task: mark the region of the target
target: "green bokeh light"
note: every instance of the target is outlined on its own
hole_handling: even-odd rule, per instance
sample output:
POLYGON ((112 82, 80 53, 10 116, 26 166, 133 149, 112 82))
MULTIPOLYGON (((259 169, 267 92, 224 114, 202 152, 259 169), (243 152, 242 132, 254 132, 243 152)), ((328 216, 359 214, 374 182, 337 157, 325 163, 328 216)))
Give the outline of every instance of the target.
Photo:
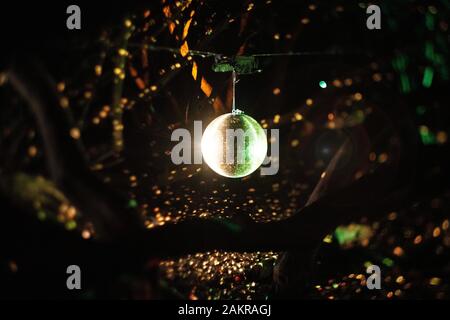
POLYGON ((327 83, 326 82, 322 80, 322 81, 319 82, 319 86, 324 89, 327 88, 327 83))

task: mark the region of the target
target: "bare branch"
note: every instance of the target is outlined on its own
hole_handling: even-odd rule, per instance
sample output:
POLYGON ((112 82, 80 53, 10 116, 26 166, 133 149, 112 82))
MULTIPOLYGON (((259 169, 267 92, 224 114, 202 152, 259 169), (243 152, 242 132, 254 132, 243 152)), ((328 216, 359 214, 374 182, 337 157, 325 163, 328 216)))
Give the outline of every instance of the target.
POLYGON ((92 218, 97 232, 105 238, 121 237, 127 234, 131 234, 141 226, 136 212, 126 207, 126 200, 99 180, 89 169, 86 162, 75 141, 70 135, 70 129, 63 114, 63 110, 59 102, 56 87, 43 67, 25 57, 20 57, 9 67, 8 76, 13 86, 29 105, 36 118, 39 131, 42 136, 49 171, 54 182, 67 196, 70 201, 84 214, 92 218))

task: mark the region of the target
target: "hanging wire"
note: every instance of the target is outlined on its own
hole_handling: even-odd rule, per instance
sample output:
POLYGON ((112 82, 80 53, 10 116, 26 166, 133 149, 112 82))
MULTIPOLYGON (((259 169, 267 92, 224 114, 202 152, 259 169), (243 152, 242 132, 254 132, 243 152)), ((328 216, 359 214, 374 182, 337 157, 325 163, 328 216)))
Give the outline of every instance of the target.
MULTIPOLYGON (((172 53, 176 54, 180 54, 180 49, 171 47, 150 45, 148 44, 131 43, 127 46, 132 47, 136 47, 143 48, 150 51, 163 51, 172 53)), ((190 48, 188 54, 192 56, 198 56, 204 58, 209 57, 213 57, 220 58, 224 56, 222 55, 217 53, 204 51, 192 50, 190 48)))
POLYGON ((308 52, 306 51, 304 52, 295 52, 275 53, 258 53, 250 55, 250 56, 257 57, 268 57, 287 56, 308 56, 333 55, 339 55, 343 53, 331 51, 327 52, 316 52, 312 51, 308 52))
POLYGON ((237 74, 234 68, 233 67, 232 74, 232 112, 230 112, 234 115, 239 115, 245 112, 236 108, 236 83, 238 82, 237 79, 237 74))
MULTIPOLYGON (((344 55, 349 54, 344 52, 334 51, 323 52, 315 51, 307 51, 303 52, 296 52, 274 53, 258 53, 247 55, 245 56, 254 57, 272 57, 295 56, 315 56, 328 55, 333 56, 344 55)), ((158 46, 146 44, 131 43, 127 46, 132 47, 137 47, 146 49, 150 51, 163 51, 170 52, 176 54, 180 54, 180 49, 171 47, 162 46, 158 46)), ((188 54, 192 56, 199 56, 203 58, 212 57, 218 59, 222 59, 230 56, 219 53, 205 51, 193 50, 189 49, 188 54)))
POLYGON ((234 115, 236 107, 235 104, 235 94, 236 76, 236 72, 234 68, 233 67, 232 76, 232 112, 234 115))

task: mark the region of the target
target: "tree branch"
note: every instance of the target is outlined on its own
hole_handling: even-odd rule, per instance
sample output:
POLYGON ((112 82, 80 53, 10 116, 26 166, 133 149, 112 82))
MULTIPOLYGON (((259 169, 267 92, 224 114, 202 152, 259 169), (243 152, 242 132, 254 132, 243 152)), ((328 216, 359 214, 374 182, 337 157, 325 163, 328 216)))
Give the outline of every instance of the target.
POLYGON ((8 71, 8 77, 12 85, 28 104, 37 121, 38 128, 43 141, 48 168, 52 179, 73 204, 82 212, 93 220, 96 230, 104 239, 120 237, 133 233, 142 226, 136 212, 127 208, 125 199, 102 182, 90 171, 85 158, 80 151, 75 141, 70 135, 70 129, 64 116, 62 107, 59 102, 56 87, 48 75, 45 69, 36 62, 30 61, 29 57, 18 57, 12 63, 8 71))

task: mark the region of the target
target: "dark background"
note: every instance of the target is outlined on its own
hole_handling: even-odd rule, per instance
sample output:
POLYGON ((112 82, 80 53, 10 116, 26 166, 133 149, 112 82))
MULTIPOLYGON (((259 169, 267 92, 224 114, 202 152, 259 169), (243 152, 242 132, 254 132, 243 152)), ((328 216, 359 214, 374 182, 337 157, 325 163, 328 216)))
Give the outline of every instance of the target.
MULTIPOLYGON (((370 31, 365 27, 366 13, 356 2, 323 1, 299 4, 295 1, 273 1, 271 7, 255 0, 255 9, 248 17, 242 1, 206 1, 196 9, 196 25, 192 27, 188 39, 190 48, 234 56, 245 43, 244 54, 286 52, 313 52, 317 54, 298 57, 275 57, 259 59, 263 72, 241 77, 238 87, 238 103, 256 119, 267 119, 270 124, 275 114, 290 115, 303 106, 306 99, 311 97, 319 107, 305 114, 309 124, 280 123, 281 139, 281 167, 278 176, 263 178, 253 174, 248 180, 231 181, 214 175, 203 166, 203 173, 192 178, 177 174, 174 183, 164 180, 173 168, 164 152, 170 145, 170 126, 185 126, 186 105, 190 105, 188 121, 198 118, 209 120, 227 110, 228 75, 211 72, 212 59, 196 59, 201 74, 212 84, 213 94, 208 100, 190 76, 190 64, 174 75, 164 88, 148 100, 137 100, 133 108, 123 113, 125 150, 121 154, 122 162, 99 173, 100 178, 108 177, 113 187, 143 204, 175 211, 186 209, 188 218, 195 208, 218 213, 222 204, 212 205, 207 197, 217 200, 232 199, 224 190, 229 189, 238 195, 236 202, 247 201, 250 187, 256 187, 255 206, 225 211, 224 217, 250 216, 256 220, 271 221, 269 205, 262 216, 252 216, 258 206, 272 196, 286 207, 295 197, 293 211, 302 210, 322 173, 345 138, 351 138, 352 147, 336 172, 330 190, 353 181, 356 172, 372 173, 384 164, 367 160, 370 152, 388 154, 387 166, 395 172, 385 180, 387 196, 396 197, 396 191, 408 189, 408 196, 400 197, 374 220, 379 226, 369 248, 355 247, 345 250, 335 242, 329 246, 321 244, 317 255, 307 257, 313 262, 320 261, 304 290, 298 290, 297 282, 280 289, 272 281, 273 266, 269 267, 269 277, 263 272, 241 276, 249 283, 256 279, 259 287, 253 298, 279 297, 298 298, 389 298, 389 293, 401 289, 403 293, 399 298, 448 298, 449 246, 448 231, 442 229, 439 238, 432 235, 434 228, 448 218, 448 167, 448 141, 428 143, 419 130, 424 125, 435 135, 439 132, 449 133, 448 50, 448 5, 445 1, 425 2, 418 1, 380 2, 382 10, 382 29, 370 31), (348 274, 359 272, 367 259, 381 264, 387 256, 395 260, 395 266, 387 271, 393 280, 382 292, 357 292, 359 284, 348 279, 348 274), (358 128, 331 130, 324 125, 330 112, 339 115, 347 97, 357 92, 363 93, 363 101, 343 111, 352 114, 369 106, 373 111, 358 128), (230 23, 209 42, 203 32, 209 24, 214 30, 230 17, 249 22, 241 33, 239 23, 230 23), (193 205, 186 200, 164 207, 165 199, 197 190, 193 205), (429 88, 422 85, 424 69, 431 65, 436 72, 429 88), (430 61, 426 54, 426 43, 433 43, 441 62, 430 61), (298 31, 298 39, 274 41, 273 33, 294 34, 298 31), (126 169, 139 176, 139 188, 130 188, 126 169), (427 239, 419 248, 412 244, 408 231, 427 239), (332 79, 353 79, 353 85, 340 87, 332 85, 332 79), (163 199, 148 195, 154 184, 162 186, 163 199), (431 6, 436 9, 434 27, 430 29, 426 21, 431 6), (393 62, 400 56, 407 56, 406 69, 399 70, 393 62), (211 100, 218 96, 225 102, 221 110, 213 109, 211 100), (330 285, 344 277, 349 289, 336 289, 330 285), (391 251, 401 245, 407 253, 397 260, 391 251), (292 139, 300 139, 301 150, 290 147, 292 139), (407 75, 411 89, 404 90, 402 80, 407 75), (439 286, 430 286, 430 278, 441 278, 439 286), (327 80, 328 88, 323 91, 317 84, 322 80, 327 80), (310 23, 301 26, 298 19, 309 16, 310 23), (394 281, 401 275, 408 279, 405 284, 394 281), (281 188, 272 194, 272 184, 280 183, 281 188), (372 80, 375 73, 382 74, 380 83, 372 80), (282 88, 280 97, 272 94, 275 87, 282 88), (292 190, 302 190, 298 196, 290 197, 292 190), (389 219, 390 212, 396 212, 398 219, 389 219), (314 290, 319 282, 325 290, 314 290), (315 10, 307 9, 310 4, 317 6, 315 10), (220 190, 218 195, 211 194, 212 190, 220 190)), ((80 241, 79 234, 68 232, 55 221, 38 222, 31 206, 20 204, 7 192, 2 191, 2 247, 1 296, 5 298, 102 298, 106 297, 145 298, 188 298, 191 288, 198 285, 200 298, 206 298, 208 288, 221 292, 216 280, 203 284, 196 283, 197 279, 179 277, 167 281, 167 287, 177 289, 178 295, 166 288, 162 291, 159 280, 165 276, 157 267, 162 258, 156 256, 143 262, 138 259, 140 249, 131 249, 118 263, 115 252, 122 250, 92 240, 80 241), (85 270, 82 294, 65 290, 65 267, 75 261, 85 270), (11 272, 11 261, 18 262, 18 273, 11 272)), ((102 105, 111 101, 111 83, 104 79, 105 85, 97 85, 90 71, 104 48, 97 40, 104 29, 113 42, 117 39, 123 17, 148 9, 156 13, 156 25, 163 22, 160 2, 121 1, 109 2, 77 1, 81 8, 82 30, 66 30, 66 9, 72 2, 17 2, 0 4, 1 69, 28 57, 41 62, 56 81, 65 81, 70 89, 67 96, 74 102, 73 115, 76 119, 91 119, 102 105), (97 90, 92 109, 84 113, 82 93, 87 88, 97 90)), ((17 172, 49 176, 43 151, 33 160, 27 160, 26 150, 29 143, 42 145, 38 134, 30 141, 21 141, 16 151, 11 153, 8 137, 1 151, 3 185, 10 190, 9 177, 17 172)), ((17 118, 22 120, 20 129, 37 131, 33 117, 11 87, 5 86, 0 92, 2 135, 17 118)), ((82 131, 86 157, 95 158, 111 148, 111 123, 98 127, 88 126, 82 131)), ((169 54, 158 52, 152 62, 156 67, 149 71, 151 79, 158 79, 157 67, 166 66, 175 61, 169 54)), ((165 31, 158 38, 157 45, 177 48, 181 45, 165 31)), ((131 99, 140 93, 128 76, 123 94, 131 99)), ((113 70, 112 50, 106 52, 105 70, 113 70)), ((214 297, 234 299, 246 297, 240 291, 229 295, 219 294, 214 297)), ((368 188, 376 198, 383 187, 378 184, 368 188)), ((143 32, 136 35, 133 41, 146 41, 143 32)), ((294 275, 302 268, 294 264, 294 275)))

